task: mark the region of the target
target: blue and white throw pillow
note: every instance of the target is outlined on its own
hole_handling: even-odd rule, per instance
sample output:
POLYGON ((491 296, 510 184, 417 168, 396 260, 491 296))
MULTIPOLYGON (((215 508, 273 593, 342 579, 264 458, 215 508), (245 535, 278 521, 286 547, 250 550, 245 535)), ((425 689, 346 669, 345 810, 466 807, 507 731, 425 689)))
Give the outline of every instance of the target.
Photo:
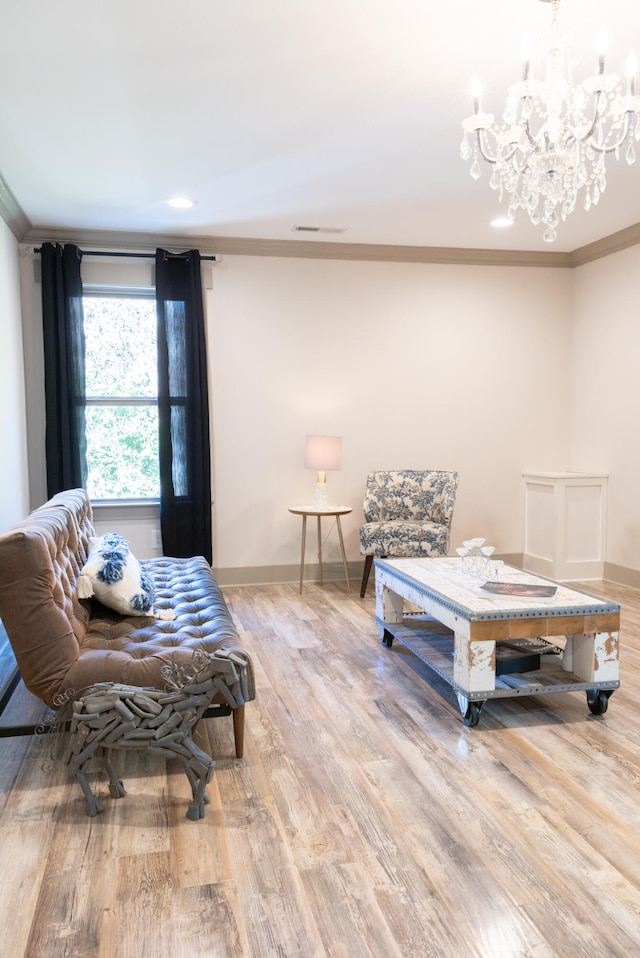
POLYGON ((79 598, 89 598, 94 595, 104 605, 124 615, 153 616, 154 587, 151 577, 141 568, 140 564, 131 552, 127 540, 117 533, 108 533, 100 537, 95 537, 90 540, 89 556, 78 577, 77 592, 79 598))

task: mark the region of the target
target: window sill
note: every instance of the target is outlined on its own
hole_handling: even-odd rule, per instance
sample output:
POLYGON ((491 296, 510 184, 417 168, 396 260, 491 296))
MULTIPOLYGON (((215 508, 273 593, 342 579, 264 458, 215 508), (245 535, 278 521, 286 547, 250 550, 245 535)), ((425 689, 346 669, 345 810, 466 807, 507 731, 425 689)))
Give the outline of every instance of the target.
POLYGON ((101 500, 91 500, 93 513, 96 518, 105 518, 121 515, 133 519, 157 518, 160 513, 160 499, 135 499, 101 500))

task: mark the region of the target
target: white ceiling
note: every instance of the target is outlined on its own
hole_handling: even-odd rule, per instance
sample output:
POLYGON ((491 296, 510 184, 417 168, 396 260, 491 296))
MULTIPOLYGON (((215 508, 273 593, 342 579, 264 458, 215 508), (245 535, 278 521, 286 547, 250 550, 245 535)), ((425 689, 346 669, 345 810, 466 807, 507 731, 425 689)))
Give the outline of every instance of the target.
MULTIPOLYGON (((72 0, 3 1, 0 69, 0 173, 34 227, 121 230, 187 235, 473 248, 570 251, 640 222, 640 166, 610 160, 607 191, 596 209, 578 211, 560 228, 558 241, 550 248, 522 213, 509 230, 492 229, 489 221, 501 211, 487 172, 475 183, 459 153, 462 119, 471 112, 470 77, 476 71, 483 81, 485 108, 501 115, 507 85, 520 77, 520 45, 526 32, 538 37, 550 23, 551 5, 534 0, 113 0, 102 3, 72 0), (342 235, 303 235, 291 231, 295 224, 346 229, 342 235), (191 211, 170 210, 164 200, 181 193, 198 201, 191 211)), ((596 71, 595 38, 604 23, 609 31, 608 69, 622 73, 629 48, 640 50, 640 8, 637 0, 561 0, 560 20, 576 37, 578 80, 596 71)))

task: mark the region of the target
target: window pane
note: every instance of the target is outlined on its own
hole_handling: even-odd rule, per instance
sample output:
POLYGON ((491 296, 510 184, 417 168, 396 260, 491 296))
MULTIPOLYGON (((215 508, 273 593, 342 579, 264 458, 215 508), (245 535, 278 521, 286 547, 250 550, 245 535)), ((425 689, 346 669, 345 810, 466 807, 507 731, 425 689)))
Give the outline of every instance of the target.
POLYGON ((187 446, 186 433, 186 411, 184 406, 172 406, 171 411, 172 474, 173 489, 175 496, 187 496, 189 492, 186 455, 187 446))
POLYGON ((137 297, 123 298, 113 298, 102 296, 85 296, 83 300, 86 349, 86 397, 157 397, 157 328, 155 299, 137 297))
POLYGON ((93 499, 160 497, 159 475, 158 420, 157 407, 123 406, 86 406, 87 461, 88 471, 88 494, 93 499))
POLYGON ((187 378, 185 364, 185 350, 184 345, 186 333, 185 320, 185 302, 180 300, 166 302, 165 307, 167 343, 168 347, 168 356, 169 392, 172 397, 184 397, 186 393, 186 386, 187 378))

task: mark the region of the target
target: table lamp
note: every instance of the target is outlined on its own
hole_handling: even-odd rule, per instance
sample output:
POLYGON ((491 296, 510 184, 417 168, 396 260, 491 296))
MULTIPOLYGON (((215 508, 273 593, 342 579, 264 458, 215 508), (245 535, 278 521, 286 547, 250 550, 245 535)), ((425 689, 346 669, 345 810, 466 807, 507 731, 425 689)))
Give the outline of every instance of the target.
POLYGON ((326 472, 330 470, 339 470, 341 466, 342 437, 330 436, 306 435, 304 468, 318 470, 314 502, 314 506, 319 509, 328 507, 326 472))

